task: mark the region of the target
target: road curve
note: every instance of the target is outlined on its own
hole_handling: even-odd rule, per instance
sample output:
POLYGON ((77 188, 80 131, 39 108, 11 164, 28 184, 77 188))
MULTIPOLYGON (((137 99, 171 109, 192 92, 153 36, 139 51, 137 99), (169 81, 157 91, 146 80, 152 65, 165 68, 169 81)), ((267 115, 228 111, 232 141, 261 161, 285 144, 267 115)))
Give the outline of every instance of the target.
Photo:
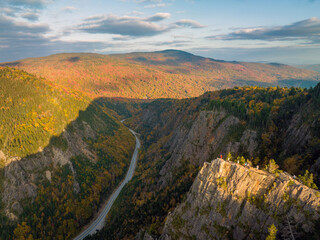
POLYGON ((107 203, 104 207, 100 214, 89 227, 76 237, 75 236, 74 240, 81 240, 85 238, 86 236, 91 235, 97 231, 102 229, 104 225, 104 221, 114 202, 118 196, 125 185, 132 179, 136 165, 138 156, 138 152, 141 145, 140 141, 137 136, 137 133, 132 130, 133 129, 128 128, 133 135, 135 136, 136 142, 135 148, 132 157, 130 165, 125 178, 118 187, 109 198, 107 203))

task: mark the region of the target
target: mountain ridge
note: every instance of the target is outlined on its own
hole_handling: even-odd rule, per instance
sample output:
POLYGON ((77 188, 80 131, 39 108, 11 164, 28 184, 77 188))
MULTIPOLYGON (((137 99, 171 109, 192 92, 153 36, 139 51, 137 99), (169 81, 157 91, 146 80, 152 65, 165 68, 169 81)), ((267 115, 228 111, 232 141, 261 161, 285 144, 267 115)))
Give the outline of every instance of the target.
POLYGON ((196 97, 207 91, 246 85, 271 86, 298 86, 307 87, 314 86, 320 79, 320 73, 296 68, 286 65, 272 63, 268 64, 239 62, 230 62, 201 57, 187 52, 172 49, 155 52, 140 52, 136 53, 103 55, 94 53, 62 53, 39 58, 32 58, 1 64, 3 66, 11 66, 25 70, 58 85, 79 91, 93 97, 120 97, 136 99, 177 98, 196 97))

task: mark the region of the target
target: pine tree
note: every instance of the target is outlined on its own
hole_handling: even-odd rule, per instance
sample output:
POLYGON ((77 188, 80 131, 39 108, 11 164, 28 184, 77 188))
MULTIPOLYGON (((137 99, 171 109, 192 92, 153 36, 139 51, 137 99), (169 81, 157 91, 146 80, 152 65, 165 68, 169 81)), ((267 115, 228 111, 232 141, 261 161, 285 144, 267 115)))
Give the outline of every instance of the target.
POLYGON ((306 170, 304 175, 303 176, 301 175, 298 176, 299 180, 300 179, 303 184, 311 188, 318 189, 316 185, 313 181, 313 174, 311 173, 308 172, 310 171, 306 170))
POLYGON ((273 223, 268 229, 269 234, 266 238, 266 240, 276 240, 276 235, 278 230, 277 229, 275 225, 273 223))

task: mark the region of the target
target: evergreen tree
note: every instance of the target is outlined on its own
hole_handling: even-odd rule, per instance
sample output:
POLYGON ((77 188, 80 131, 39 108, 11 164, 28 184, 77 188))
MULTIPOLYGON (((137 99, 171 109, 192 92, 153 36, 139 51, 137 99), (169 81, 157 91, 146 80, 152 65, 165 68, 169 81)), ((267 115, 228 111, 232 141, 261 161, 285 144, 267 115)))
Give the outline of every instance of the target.
POLYGON ((318 189, 316 185, 313 181, 313 174, 311 173, 308 172, 310 171, 306 170, 304 175, 303 176, 301 175, 298 176, 299 180, 300 179, 303 184, 311 188, 318 189))
POLYGON ((275 225, 273 223, 268 229, 269 234, 266 238, 266 240, 275 240, 276 238, 277 231, 278 231, 275 225))

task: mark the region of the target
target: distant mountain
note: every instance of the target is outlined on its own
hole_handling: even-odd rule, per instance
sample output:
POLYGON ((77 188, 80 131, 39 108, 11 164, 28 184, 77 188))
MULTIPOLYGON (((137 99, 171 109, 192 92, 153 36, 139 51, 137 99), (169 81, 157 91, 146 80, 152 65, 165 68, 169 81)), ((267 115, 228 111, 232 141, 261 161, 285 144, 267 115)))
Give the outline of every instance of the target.
POLYGON ((310 65, 297 65, 297 67, 304 69, 315 71, 320 72, 320 64, 312 64, 310 65))
POLYGON ((186 52, 174 50, 166 50, 158 52, 104 55, 89 53, 72 53, 52 55, 47 57, 25 59, 20 61, 5 63, 1 65, 18 67, 38 76, 44 77, 48 80, 62 86, 82 91, 87 93, 94 97, 98 96, 136 98, 181 98, 198 96, 207 91, 245 85, 274 86, 297 86, 308 87, 313 86, 320 80, 320 73, 296 68, 286 65, 273 63, 267 64, 239 62, 229 62, 197 56, 186 52))

